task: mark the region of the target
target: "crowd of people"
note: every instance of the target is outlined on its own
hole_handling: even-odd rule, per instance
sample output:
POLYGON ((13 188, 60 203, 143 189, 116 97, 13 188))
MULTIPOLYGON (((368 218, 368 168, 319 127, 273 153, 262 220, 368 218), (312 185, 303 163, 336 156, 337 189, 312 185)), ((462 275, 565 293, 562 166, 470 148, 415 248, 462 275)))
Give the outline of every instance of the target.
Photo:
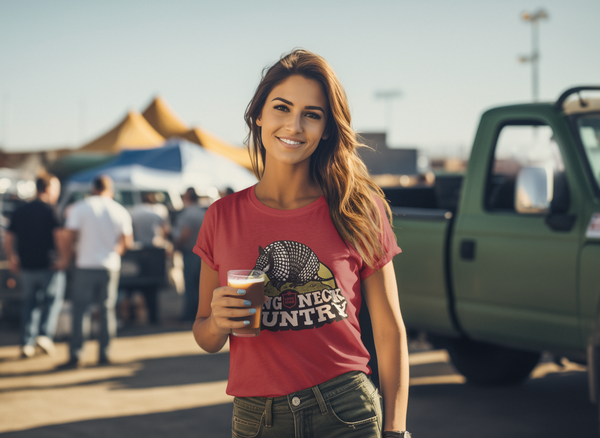
POLYGON ((18 278, 22 293, 21 316, 21 354, 23 358, 33 357, 39 350, 51 356, 55 353, 54 339, 61 310, 66 297, 71 301, 71 333, 69 341, 69 360, 60 368, 76 368, 80 366, 85 334, 89 332, 92 305, 96 304, 99 311, 99 364, 110 364, 110 344, 117 331, 118 321, 125 323, 135 318, 135 312, 128 311, 140 296, 147 315, 147 324, 160 324, 159 290, 163 285, 159 280, 127 286, 120 285, 121 258, 127 251, 153 249, 163 257, 158 259, 164 266, 178 250, 183 258, 184 297, 180 320, 188 322, 195 319, 198 302, 198 286, 200 271, 200 258, 192 252, 206 209, 200 206, 199 197, 192 187, 181 196, 185 207, 174 216, 164 204, 158 203, 154 192, 144 192, 141 203, 128 210, 114 200, 114 184, 110 177, 101 174, 92 181, 92 195, 68 206, 61 215, 55 208, 60 194, 60 181, 55 176, 47 174, 36 179, 36 198, 20 207, 13 214, 5 234, 4 251, 11 270, 18 278))

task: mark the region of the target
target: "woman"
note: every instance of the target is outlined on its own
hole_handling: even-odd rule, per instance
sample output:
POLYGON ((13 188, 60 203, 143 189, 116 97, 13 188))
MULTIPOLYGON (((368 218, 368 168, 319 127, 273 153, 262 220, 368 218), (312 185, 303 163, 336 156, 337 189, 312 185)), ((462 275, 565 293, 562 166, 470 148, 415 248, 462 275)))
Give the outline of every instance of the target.
POLYGON ((199 308, 193 331, 197 342, 207 352, 217 352, 230 340, 230 372, 227 393, 234 396, 233 437, 290 437, 294 436, 361 437, 404 436, 408 394, 408 353, 405 331, 400 312, 392 258, 399 252, 389 221, 390 212, 380 189, 370 181, 366 168, 356 153, 357 143, 344 90, 324 58, 304 50, 296 50, 283 57, 265 73, 244 116, 250 130, 247 140, 259 182, 253 187, 216 201, 208 210, 194 250, 202 259, 199 308), (238 319, 252 313, 238 297, 246 292, 225 286, 228 270, 255 268, 267 272, 261 334, 253 338, 230 337, 231 330, 248 324, 238 319), (361 341, 358 314, 361 304, 361 285, 371 316, 378 358, 383 410, 379 393, 367 376, 369 355, 361 341))

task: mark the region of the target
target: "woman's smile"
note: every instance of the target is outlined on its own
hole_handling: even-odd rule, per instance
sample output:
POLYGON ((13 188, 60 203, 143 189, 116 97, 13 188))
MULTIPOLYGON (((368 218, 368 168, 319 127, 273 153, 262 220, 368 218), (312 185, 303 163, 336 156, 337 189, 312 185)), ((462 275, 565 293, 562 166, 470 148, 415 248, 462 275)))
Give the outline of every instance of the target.
POLYGON ((304 142, 291 139, 282 137, 277 137, 280 141, 291 147, 295 147, 304 144, 304 142))

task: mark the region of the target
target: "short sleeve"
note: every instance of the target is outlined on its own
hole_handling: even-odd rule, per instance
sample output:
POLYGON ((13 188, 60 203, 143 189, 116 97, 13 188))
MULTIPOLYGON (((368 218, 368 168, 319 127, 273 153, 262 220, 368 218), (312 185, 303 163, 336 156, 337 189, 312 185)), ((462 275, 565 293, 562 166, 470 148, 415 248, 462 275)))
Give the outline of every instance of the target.
POLYGON ((70 206, 67 211, 65 225, 65 229, 76 230, 80 229, 81 211, 81 204, 77 203, 70 206))
POLYGON ((217 205, 213 204, 206 211, 195 246, 193 248, 193 252, 199 256, 211 269, 218 271, 218 266, 215 261, 214 253, 215 245, 215 238, 217 234, 218 213, 217 209, 217 205))
POLYGON ((51 227, 52 229, 59 228, 60 228, 62 224, 57 212, 54 208, 50 208, 51 227))
POLYGON ((393 259, 393 257, 402 252, 396 241, 396 237, 391 225, 387 218, 383 202, 379 197, 374 197, 379 209, 382 220, 381 219, 382 226, 380 238, 384 249, 384 255, 376 262, 375 266, 371 268, 367 264, 363 262, 363 266, 360 270, 360 277, 362 281, 376 271, 382 268, 393 259))
POLYGON ((122 208, 122 218, 121 231, 125 236, 134 234, 133 233, 132 218, 128 211, 123 207, 122 208))

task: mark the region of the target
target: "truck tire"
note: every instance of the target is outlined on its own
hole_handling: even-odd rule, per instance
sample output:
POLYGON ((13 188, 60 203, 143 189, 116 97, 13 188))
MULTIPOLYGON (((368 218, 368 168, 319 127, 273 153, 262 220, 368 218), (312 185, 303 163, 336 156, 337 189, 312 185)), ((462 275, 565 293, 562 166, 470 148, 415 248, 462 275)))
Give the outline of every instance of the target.
POLYGON ((539 361, 540 353, 510 348, 461 338, 462 339, 449 339, 444 343, 455 368, 467 379, 467 383, 478 385, 517 385, 528 379, 529 375, 539 361))

